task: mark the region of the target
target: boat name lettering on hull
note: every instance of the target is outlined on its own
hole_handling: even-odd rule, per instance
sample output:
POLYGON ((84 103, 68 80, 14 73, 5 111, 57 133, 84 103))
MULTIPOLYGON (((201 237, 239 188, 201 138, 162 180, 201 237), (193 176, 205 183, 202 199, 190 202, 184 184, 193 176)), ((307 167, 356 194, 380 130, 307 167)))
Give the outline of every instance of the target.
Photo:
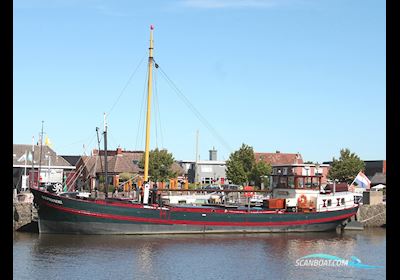
POLYGON ((48 197, 42 195, 42 197, 41 195, 42 199, 58 204, 62 205, 64 203, 60 200, 59 200, 48 197))

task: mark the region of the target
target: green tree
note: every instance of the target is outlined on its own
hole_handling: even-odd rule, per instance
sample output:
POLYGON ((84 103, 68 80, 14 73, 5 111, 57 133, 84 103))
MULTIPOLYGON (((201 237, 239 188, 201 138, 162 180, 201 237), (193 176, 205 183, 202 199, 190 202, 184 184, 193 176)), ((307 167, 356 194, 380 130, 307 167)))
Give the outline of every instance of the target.
POLYGON ((262 176, 271 174, 272 167, 264 162, 260 162, 256 163, 253 148, 243 143, 240 149, 230 154, 229 158, 226 163, 226 172, 227 178, 235 184, 241 184, 239 185, 247 184, 251 181, 255 183, 255 185, 261 185, 262 176))
POLYGON ((226 174, 228 179, 232 181, 232 183, 237 184, 247 184, 250 180, 250 175, 254 165, 255 161, 253 148, 243 143, 240 149, 230 154, 229 158, 226 163, 226 174))
POLYGON ((131 179, 133 179, 131 178, 135 175, 132 173, 128 172, 124 172, 119 174, 119 179, 121 182, 125 182, 131 179))
MULTIPOLYGON (((149 152, 149 174, 151 181, 158 182, 166 182, 169 178, 176 177, 176 172, 173 171, 171 167, 174 162, 174 159, 171 153, 170 153, 165 149, 160 150, 157 148, 149 152)), ((139 167, 143 169, 144 167, 144 156, 139 163, 139 167)))
POLYGON ((271 165, 264 162, 264 161, 260 161, 256 163, 254 163, 250 177, 251 181, 255 181, 254 182, 256 186, 260 186, 263 181, 264 185, 268 185, 268 183, 269 181, 267 177, 263 177, 272 173, 272 167, 271 165))
POLYGON ((348 148, 340 150, 340 157, 338 160, 334 158, 329 171, 328 176, 329 179, 337 179, 342 182, 351 183, 360 171, 364 171, 365 167, 365 163, 355 154, 350 152, 348 148))

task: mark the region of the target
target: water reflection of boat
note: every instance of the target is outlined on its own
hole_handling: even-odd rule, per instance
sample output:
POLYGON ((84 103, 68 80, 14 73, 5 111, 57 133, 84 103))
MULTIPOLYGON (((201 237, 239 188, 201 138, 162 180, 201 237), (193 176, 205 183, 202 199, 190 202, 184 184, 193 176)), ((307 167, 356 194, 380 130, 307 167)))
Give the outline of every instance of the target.
MULTIPOLYGON (((145 185, 143 202, 138 202, 128 199, 107 198, 103 199, 79 196, 75 193, 53 193, 37 188, 31 188, 38 209, 40 233, 110 234, 139 234, 184 233, 260 232, 323 231, 333 230, 344 223, 357 212, 358 206, 354 204, 354 200, 351 194, 345 193, 320 193, 320 178, 316 176, 304 176, 298 179, 294 178, 296 182, 303 181, 302 188, 291 187, 290 183, 291 177, 273 177, 277 184, 273 191, 273 198, 265 200, 265 204, 258 208, 233 207, 206 205, 195 206, 185 205, 164 205, 155 201, 149 202, 148 196, 150 187, 150 183, 148 179, 150 110, 153 58, 153 27, 150 34, 148 90, 145 161, 144 162, 144 177, 145 185)), ((105 175, 107 178, 107 160, 105 160, 105 175)))

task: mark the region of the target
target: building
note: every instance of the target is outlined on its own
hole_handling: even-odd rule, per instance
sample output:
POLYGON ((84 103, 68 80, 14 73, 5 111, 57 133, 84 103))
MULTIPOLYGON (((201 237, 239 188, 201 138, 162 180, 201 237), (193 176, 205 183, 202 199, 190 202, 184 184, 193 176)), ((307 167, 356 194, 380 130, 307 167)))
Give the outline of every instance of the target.
POLYGON ((373 179, 372 178, 375 174, 380 173, 384 175, 386 178, 386 160, 370 160, 368 161, 364 161, 365 165, 365 169, 364 173, 369 179, 373 179))
MULTIPOLYGON (((144 152, 142 151, 123 151, 120 147, 115 150, 107 150, 107 165, 108 181, 109 185, 119 185, 119 178, 122 173, 128 173, 133 176, 142 177, 144 172, 139 166, 139 163, 142 159, 144 152)), ((85 188, 92 191, 96 187, 98 187, 101 176, 105 176, 104 150, 97 151, 95 148, 90 156, 82 156, 77 163, 76 168, 79 177, 78 182, 78 188, 85 188)), ((178 163, 174 163, 171 168, 179 176, 184 175, 184 170, 180 167, 178 163)))
POLYGON ((46 145, 37 145, 13 144, 13 188, 17 188, 19 190, 28 188, 28 186, 32 184, 37 187, 39 179, 41 183, 53 183, 69 184, 71 178, 74 174, 75 166, 71 164, 62 157, 57 155, 56 152, 46 145), (40 178, 38 176, 40 168, 40 178))
MULTIPOLYGON (((92 191, 99 185, 100 177, 105 175, 104 150, 93 149, 91 156, 83 156, 77 161, 76 167, 78 178, 78 187, 87 189, 92 191)), ((121 173, 130 173, 134 175, 139 174, 141 170, 138 165, 143 155, 143 151, 123 151, 120 147, 115 150, 111 150, 107 151, 107 163, 108 183, 112 185, 118 178, 121 173)))
POLYGON ((276 153, 264 153, 258 152, 254 153, 255 158, 256 162, 263 161, 268 164, 272 166, 277 165, 282 165, 299 164, 303 164, 303 160, 301 155, 298 153, 282 153, 279 151, 274 152, 276 153))
POLYGON ((209 150, 209 160, 199 161, 181 161, 180 164, 186 172, 188 180, 191 183, 212 184, 223 184, 227 183, 226 172, 226 161, 217 161, 217 151, 214 147, 212 150, 209 150))

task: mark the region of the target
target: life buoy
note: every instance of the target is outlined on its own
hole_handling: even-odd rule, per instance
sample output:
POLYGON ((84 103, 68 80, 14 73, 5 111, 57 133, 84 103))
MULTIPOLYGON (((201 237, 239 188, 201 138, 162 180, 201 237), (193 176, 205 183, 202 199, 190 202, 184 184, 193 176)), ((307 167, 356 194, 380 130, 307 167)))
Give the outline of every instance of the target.
POLYGON ((307 197, 305 195, 301 195, 298 199, 298 204, 301 205, 305 205, 307 201, 307 197))

